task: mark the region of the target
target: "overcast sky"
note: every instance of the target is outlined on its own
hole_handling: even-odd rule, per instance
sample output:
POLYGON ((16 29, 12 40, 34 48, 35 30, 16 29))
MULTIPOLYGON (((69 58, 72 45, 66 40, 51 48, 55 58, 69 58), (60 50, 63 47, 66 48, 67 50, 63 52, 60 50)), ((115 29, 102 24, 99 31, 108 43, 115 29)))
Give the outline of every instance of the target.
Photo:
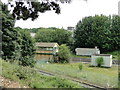
MULTIPOLYGON (((70 4, 60 4, 61 10, 61 14, 57 15, 59 14, 54 13, 54 11, 48 11, 44 13, 40 13, 39 16, 39 18, 34 21, 31 21, 31 19, 25 21, 21 20, 16 21, 15 27, 16 26, 18 26, 24 28, 31 28, 48 27, 53 27, 62 28, 62 27, 66 29, 68 26, 72 26, 75 27, 78 22, 78 21, 87 16, 91 16, 103 14, 104 15, 115 15, 113 14, 117 15, 118 13, 118 3, 120 0, 88 0, 87 2, 83 0, 72 0, 72 3, 70 4)), ((2 0, 2 2, 7 2, 7 0, 2 0)))

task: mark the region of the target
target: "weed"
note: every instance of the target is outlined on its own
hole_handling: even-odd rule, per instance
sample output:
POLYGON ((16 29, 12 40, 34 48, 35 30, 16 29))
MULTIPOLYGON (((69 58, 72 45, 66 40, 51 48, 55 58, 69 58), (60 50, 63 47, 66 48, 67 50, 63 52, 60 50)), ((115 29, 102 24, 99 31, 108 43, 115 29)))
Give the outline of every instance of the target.
POLYGON ((96 59, 97 66, 100 67, 104 64, 104 60, 103 57, 100 57, 96 59))
POLYGON ((83 64, 81 62, 78 66, 80 71, 83 69, 83 64))

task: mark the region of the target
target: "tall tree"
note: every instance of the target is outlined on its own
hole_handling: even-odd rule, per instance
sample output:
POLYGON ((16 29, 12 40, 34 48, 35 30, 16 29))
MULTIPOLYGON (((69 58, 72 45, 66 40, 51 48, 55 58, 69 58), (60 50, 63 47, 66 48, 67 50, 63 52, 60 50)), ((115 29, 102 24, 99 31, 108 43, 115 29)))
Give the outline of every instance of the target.
POLYGON ((2 42, 1 41, 0 44, 2 43, 2 54, 2 58, 6 60, 18 60, 22 61, 19 63, 25 66, 33 66, 35 62, 36 61, 34 61, 32 56, 33 56, 35 50, 34 45, 34 43, 31 37, 29 32, 24 30, 24 31, 20 29, 22 28, 14 28, 15 20, 9 12, 6 5, 1 4, 2 6, 2 12, 0 12, 0 17, 2 20, 2 27, 0 31, 0 32, 2 35, 2 42))
POLYGON ((112 46, 111 49, 117 49, 115 50, 120 49, 120 16, 116 15, 115 14, 112 18, 111 25, 111 30, 110 28, 111 34, 110 33, 111 42, 112 46), (113 48, 113 46, 114 46, 114 47, 113 48))
POLYGON ((113 18, 101 15, 101 16, 96 15, 96 16, 91 17, 93 16, 83 18, 81 22, 80 20, 76 26, 75 37, 74 35, 75 41, 75 47, 77 48, 79 47, 92 48, 96 46, 98 46, 99 47, 101 51, 112 51, 118 49, 119 45, 120 47, 119 38, 118 40, 120 31, 118 27, 120 27, 119 16, 113 16, 113 18))
POLYGON ((22 41, 21 44, 21 51, 22 57, 29 56, 29 57, 33 57, 33 56, 35 53, 35 43, 33 39, 30 35, 30 32, 27 31, 23 29, 21 29, 20 32, 22 41))
POLYGON ((21 55, 20 62, 21 60, 20 64, 24 66, 29 66, 33 67, 35 63, 34 57, 35 51, 35 44, 33 39, 30 35, 30 32, 27 31, 23 29, 19 29, 21 30, 19 31, 21 35, 21 39, 22 39, 21 43, 20 47, 21 45, 21 55))
POLYGON ((2 54, 3 52, 2 57, 4 59, 17 59, 21 56, 20 51, 20 45, 19 45, 21 41, 19 32, 13 29, 13 27, 15 23, 15 21, 11 14, 10 15, 6 5, 1 4, 2 8, 1 7, 2 11, 1 13, 0 11, 0 17, 2 20, 2 31, 1 29, 2 37, 2 54))

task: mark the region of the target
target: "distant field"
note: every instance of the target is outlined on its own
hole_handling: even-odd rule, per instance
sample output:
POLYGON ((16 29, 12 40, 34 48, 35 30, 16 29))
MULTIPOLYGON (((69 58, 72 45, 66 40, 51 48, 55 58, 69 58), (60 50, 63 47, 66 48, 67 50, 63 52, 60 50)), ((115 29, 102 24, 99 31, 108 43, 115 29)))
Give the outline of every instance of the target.
POLYGON ((47 71, 55 73, 66 76, 68 76, 79 79, 83 81, 84 81, 94 84, 106 87, 118 87, 118 66, 114 66, 111 68, 103 68, 93 67, 89 67, 89 65, 87 64, 83 64, 83 70, 80 71, 78 66, 79 66, 80 63, 64 64, 40 64, 40 61, 36 66, 36 68, 47 71))

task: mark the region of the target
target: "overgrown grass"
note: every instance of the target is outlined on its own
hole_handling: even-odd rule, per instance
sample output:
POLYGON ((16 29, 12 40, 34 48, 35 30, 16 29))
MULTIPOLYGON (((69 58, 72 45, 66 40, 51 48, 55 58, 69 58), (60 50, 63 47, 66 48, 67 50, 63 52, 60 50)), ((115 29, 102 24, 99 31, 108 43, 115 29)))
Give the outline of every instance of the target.
POLYGON ((95 67, 91 67, 87 64, 83 64, 82 69, 81 71, 79 68, 80 63, 64 64, 52 64, 48 63, 50 64, 36 64, 36 68, 44 70, 55 73, 62 75, 67 76, 73 77, 79 79, 83 81, 86 81, 90 83, 106 87, 116 87, 117 89, 118 85, 118 67, 116 66, 111 67, 113 68, 103 68, 95 67))
POLYGON ((0 74, 2 76, 6 78, 8 78, 15 81, 18 81, 20 84, 28 86, 32 88, 84 88, 80 86, 80 84, 74 82, 69 80, 67 80, 63 78, 57 77, 53 77, 41 75, 41 74, 37 72, 32 68, 28 67, 24 67, 20 66, 16 63, 11 63, 3 61, 5 60, 0 60, 1 63, 2 61, 2 74, 0 74))

